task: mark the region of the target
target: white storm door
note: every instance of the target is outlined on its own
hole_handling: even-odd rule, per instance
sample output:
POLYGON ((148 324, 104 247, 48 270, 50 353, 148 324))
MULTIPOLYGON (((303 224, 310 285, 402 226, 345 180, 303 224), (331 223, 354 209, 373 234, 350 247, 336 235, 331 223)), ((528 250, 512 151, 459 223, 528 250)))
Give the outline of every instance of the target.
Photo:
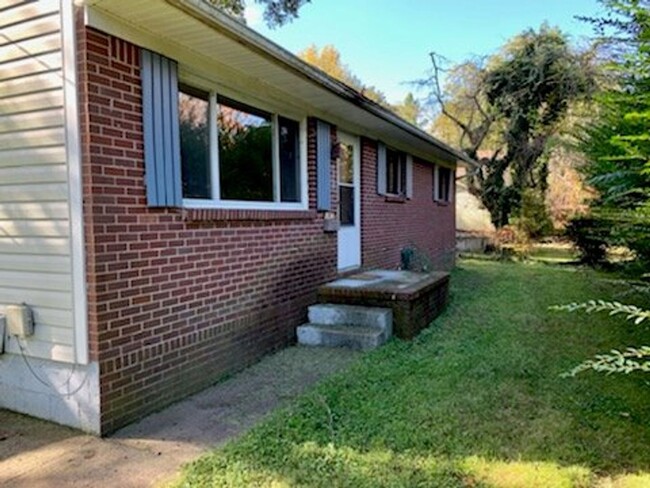
POLYGON ((339 201, 338 214, 340 221, 340 228, 338 232, 338 270, 354 269, 361 266, 361 242, 360 179, 360 147, 359 138, 339 132, 340 151, 338 161, 338 179, 339 201))

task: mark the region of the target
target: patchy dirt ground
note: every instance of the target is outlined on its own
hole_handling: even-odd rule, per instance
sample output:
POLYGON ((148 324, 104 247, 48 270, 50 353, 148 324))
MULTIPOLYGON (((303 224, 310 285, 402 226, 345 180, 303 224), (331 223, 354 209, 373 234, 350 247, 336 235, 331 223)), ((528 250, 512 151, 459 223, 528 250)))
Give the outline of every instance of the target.
POLYGON ((194 459, 206 450, 245 432, 271 411, 282 406, 321 379, 348 366, 358 357, 358 353, 346 350, 292 347, 266 358, 259 363, 231 378, 124 429, 109 438, 101 439, 47 422, 0 410, 0 485, 14 488, 69 487, 113 487, 128 488, 158 486, 172 480, 183 464, 194 459))

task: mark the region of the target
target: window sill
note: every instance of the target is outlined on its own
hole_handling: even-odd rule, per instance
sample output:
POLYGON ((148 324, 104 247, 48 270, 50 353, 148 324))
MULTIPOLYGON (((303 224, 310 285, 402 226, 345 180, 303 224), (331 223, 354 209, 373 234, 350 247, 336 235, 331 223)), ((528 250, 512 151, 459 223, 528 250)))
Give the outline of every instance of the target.
POLYGON ((252 221, 307 220, 313 220, 317 218, 317 212, 309 210, 255 210, 244 209, 184 208, 182 211, 182 217, 185 222, 207 222, 230 221, 252 221))
POLYGON ((407 199, 405 196, 401 195, 386 195, 385 198, 385 202, 388 203, 406 203, 407 199))
POLYGON ((435 200, 434 201, 438 206, 442 206, 445 207, 451 205, 452 202, 451 201, 435 200))

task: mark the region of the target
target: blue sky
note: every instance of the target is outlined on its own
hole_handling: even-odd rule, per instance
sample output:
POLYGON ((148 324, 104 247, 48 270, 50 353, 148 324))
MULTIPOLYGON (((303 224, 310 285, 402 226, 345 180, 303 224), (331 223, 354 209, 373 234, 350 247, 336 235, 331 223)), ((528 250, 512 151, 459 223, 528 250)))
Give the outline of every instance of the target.
POLYGON ((250 0, 247 15, 249 25, 284 47, 295 53, 313 43, 320 47, 329 44, 335 45, 341 53, 343 62, 367 85, 374 85, 386 94, 390 102, 401 101, 407 92, 414 88, 403 83, 423 77, 430 65, 428 53, 434 51, 454 61, 460 61, 474 55, 484 55, 493 52, 509 38, 529 27, 537 27, 544 21, 569 33, 576 42, 584 41, 591 33, 590 26, 575 19, 575 15, 595 15, 602 9, 596 0, 315 0, 301 9, 299 18, 292 23, 271 31, 262 22, 259 7, 250 0))

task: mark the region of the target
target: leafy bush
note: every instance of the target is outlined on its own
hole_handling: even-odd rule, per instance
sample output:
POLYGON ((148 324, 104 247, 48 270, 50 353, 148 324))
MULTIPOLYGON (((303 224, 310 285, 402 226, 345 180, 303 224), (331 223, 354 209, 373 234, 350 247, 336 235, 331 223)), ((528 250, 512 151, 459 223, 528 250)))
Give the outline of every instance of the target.
POLYGON ((523 191, 521 199, 521 206, 515 216, 511 220, 511 224, 521 233, 529 239, 536 240, 547 236, 552 233, 553 227, 545 201, 545 198, 542 192, 534 189, 528 189, 523 191))
POLYGON ((572 219, 568 224, 565 230, 566 235, 574 244, 580 253, 580 261, 586 264, 594 265, 605 261, 607 249, 609 230, 606 226, 604 221, 593 217, 584 216, 572 219))
POLYGON ((400 256, 401 258, 400 269, 409 271, 422 272, 431 272, 434 268, 433 264, 429 255, 425 252, 413 244, 411 244, 401 249, 400 256))
POLYGON ((618 212, 616 222, 610 221, 612 228, 613 234, 617 242, 620 242, 634 252, 639 260, 647 265, 650 261, 650 202, 644 206, 622 212, 618 212))
POLYGON ((580 252, 582 262, 591 266, 606 261, 607 247, 622 246, 633 252, 638 261, 642 265, 650 263, 650 213, 641 208, 633 210, 618 210, 614 212, 609 212, 602 209, 597 209, 587 216, 576 217, 570 221, 565 230, 565 234, 574 244, 580 252))
POLYGON ((489 242, 486 248, 486 252, 495 255, 498 259, 509 260, 517 255, 515 249, 520 237, 514 227, 508 225, 500 228, 490 235, 489 242))

